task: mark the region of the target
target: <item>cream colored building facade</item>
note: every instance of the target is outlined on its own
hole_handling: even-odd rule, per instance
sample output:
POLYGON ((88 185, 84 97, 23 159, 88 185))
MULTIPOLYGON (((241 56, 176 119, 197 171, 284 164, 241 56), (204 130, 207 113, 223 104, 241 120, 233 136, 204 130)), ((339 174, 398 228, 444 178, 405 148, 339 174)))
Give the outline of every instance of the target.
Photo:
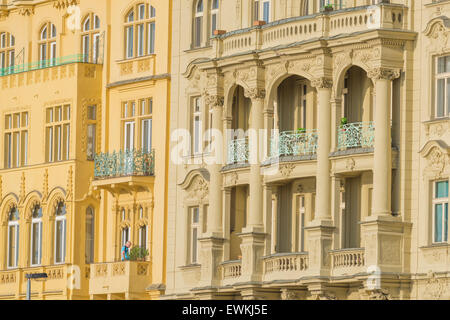
POLYGON ((449 136, 448 68, 450 56, 449 30, 450 1, 404 1, 226 0, 178 0, 173 3, 173 57, 171 130, 173 138, 171 149, 176 151, 170 162, 168 222, 167 287, 164 299, 450 299, 448 223, 449 136), (209 137, 202 138, 202 130, 210 128, 224 135, 223 149, 208 150, 209 137), (180 129, 185 129, 191 137, 188 150, 178 152, 180 129), (254 132, 267 132, 257 143, 254 132), (212 155, 222 160, 217 163, 208 161, 212 155), (253 162, 259 151, 263 156, 253 162))
POLYGON ((46 272, 48 276, 47 281, 32 281, 31 299, 153 299, 158 297, 165 281, 165 227, 167 208, 166 183, 168 143, 168 122, 170 93, 171 1, 86 0, 4 1, 0 5, 0 104, 2 153, 0 163, 0 299, 24 299, 26 291, 25 274, 46 272), (127 240, 148 250, 149 256, 139 261, 121 261, 121 247, 127 240))

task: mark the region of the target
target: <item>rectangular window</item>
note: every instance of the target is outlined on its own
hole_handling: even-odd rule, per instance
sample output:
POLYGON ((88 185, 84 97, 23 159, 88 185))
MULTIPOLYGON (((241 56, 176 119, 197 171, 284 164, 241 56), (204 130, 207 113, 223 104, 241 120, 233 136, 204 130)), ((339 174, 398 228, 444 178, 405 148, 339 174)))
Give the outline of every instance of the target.
POLYGON ((39 265, 41 264, 42 250, 42 220, 41 222, 39 218, 38 220, 32 222, 31 235, 31 264, 32 266, 39 265))
POLYGON ((129 240, 129 228, 127 227, 122 229, 121 241, 121 245, 124 246, 129 240))
POLYGON ((57 219, 55 223, 55 263, 63 263, 65 262, 66 240, 66 220, 67 219, 63 218, 61 219, 57 219))
POLYGON ((132 58, 134 49, 133 46, 133 26, 130 26, 126 28, 126 41, 127 45, 126 50, 126 58, 132 58))
POLYGON ((263 20, 267 23, 269 23, 270 15, 270 2, 268 1, 264 1, 263 4, 263 20))
POLYGON ((99 54, 100 42, 100 33, 99 35, 98 33, 93 35, 93 48, 92 63, 97 63, 98 58, 99 54))
POLYGON ((19 251, 18 253, 19 245, 19 226, 18 222, 13 222, 15 223, 10 223, 8 229, 8 268, 16 268, 18 265, 18 261, 19 251))
POLYGON ((56 42, 51 42, 50 45, 50 65, 52 66, 56 64, 56 42))
POLYGON ((83 44, 83 62, 88 62, 89 60, 89 56, 90 52, 88 51, 90 50, 89 45, 89 35, 84 35, 83 38, 82 42, 83 44))
POLYGON ((202 43, 202 17, 196 17, 195 20, 195 35, 194 33, 195 40, 194 45, 195 43, 195 47, 200 47, 202 43))
POLYGON ((436 69, 437 71, 435 76, 436 80, 435 87, 436 85, 435 102, 435 118, 447 117, 450 112, 450 56, 437 57, 437 64, 436 69))
POLYGON ((93 160, 95 156, 96 150, 95 145, 96 147, 96 124, 88 124, 87 129, 87 159, 89 160, 93 160))
POLYGON ((137 55, 139 56, 143 56, 144 54, 144 24, 139 24, 137 27, 138 34, 137 39, 137 47, 138 51, 137 55))
POLYGON ((260 2, 257 0, 254 1, 253 12, 253 19, 254 21, 258 21, 259 19, 259 8, 260 2))
POLYGON ((155 52, 155 24, 154 22, 150 22, 148 26, 149 31, 148 46, 148 54, 154 54, 155 52))
POLYGON ((141 226, 139 229, 139 247, 146 249, 147 249, 147 226, 141 226))
POLYGON ((214 31, 217 30, 217 14, 215 13, 214 12, 211 16, 211 35, 214 35, 214 31))
POLYGON ((5 116, 5 124, 4 149, 5 153, 4 158, 4 168, 11 168, 20 167, 27 164, 28 152, 28 112, 18 113, 10 114, 5 116))
POLYGON ((144 119, 141 124, 142 128, 142 137, 141 146, 143 151, 146 152, 150 152, 152 148, 152 119, 144 119))
POLYGON ((130 151, 134 149, 134 131, 135 125, 134 121, 130 121, 132 122, 125 122, 124 127, 124 151, 130 151))
POLYGON ((434 183, 433 204, 433 221, 434 219, 433 228, 433 234, 434 232, 433 242, 437 243, 446 242, 448 241, 448 181, 438 181, 434 183))
POLYGON ((190 239, 191 246, 190 247, 190 262, 193 264, 197 263, 198 257, 198 239, 200 227, 200 221, 199 207, 193 207, 190 211, 191 226, 190 239))
POLYGON ((47 108, 46 113, 46 162, 63 161, 68 160, 70 156, 70 105, 65 105, 63 106, 59 106, 47 108))
POLYGON ((197 154, 201 153, 202 141, 202 136, 201 134, 202 130, 201 109, 201 101, 199 97, 193 99, 193 119, 192 130, 191 135, 193 139, 193 154, 197 154))

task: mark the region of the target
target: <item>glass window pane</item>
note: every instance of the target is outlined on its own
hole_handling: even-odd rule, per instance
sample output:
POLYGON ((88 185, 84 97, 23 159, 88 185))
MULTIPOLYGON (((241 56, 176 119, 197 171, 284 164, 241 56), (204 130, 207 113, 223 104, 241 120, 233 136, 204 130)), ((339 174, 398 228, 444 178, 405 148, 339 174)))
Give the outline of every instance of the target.
POLYGON ((445 59, 446 61, 445 57, 439 57, 438 60, 438 73, 444 73, 445 71, 445 59))
POLYGON ((443 79, 438 79, 437 82, 437 95, 436 99, 437 103, 436 116, 439 117, 443 117, 445 114, 444 108, 445 98, 445 80, 443 79))
POLYGON ((448 196, 448 181, 438 181, 440 182, 436 182, 436 192, 435 197, 438 198, 447 198, 448 196))
POLYGON ((263 7, 263 13, 264 17, 263 18, 266 23, 270 22, 269 21, 269 17, 270 3, 268 2, 264 2, 263 7))
POLYGON ((435 207, 435 242, 442 242, 442 204, 436 204, 435 207))
POLYGON ((197 262, 197 228, 193 228, 192 233, 192 261, 193 263, 197 262))
POLYGON ((444 222, 443 220, 444 228, 444 237, 443 241, 448 241, 448 203, 445 203, 444 206, 444 222))

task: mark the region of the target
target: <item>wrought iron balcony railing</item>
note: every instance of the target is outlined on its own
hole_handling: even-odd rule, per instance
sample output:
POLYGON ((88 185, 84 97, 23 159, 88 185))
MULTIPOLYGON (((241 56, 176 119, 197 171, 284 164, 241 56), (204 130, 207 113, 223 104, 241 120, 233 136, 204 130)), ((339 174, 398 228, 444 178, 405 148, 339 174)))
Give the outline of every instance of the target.
POLYGON ((228 160, 227 164, 245 163, 248 162, 249 156, 249 142, 248 138, 244 138, 242 139, 235 139, 230 141, 228 148, 228 160))
POLYGON ((374 145, 375 133, 375 129, 374 122, 359 122, 355 123, 351 123, 342 125, 338 128, 338 150, 344 150, 352 148, 372 148, 374 145))
POLYGON ((130 151, 122 151, 110 153, 101 153, 96 155, 94 160, 95 164, 95 170, 94 174, 96 179, 101 179, 118 177, 129 176, 154 176, 155 150, 148 151, 144 150, 132 150, 130 151))
POLYGON ((292 156, 311 155, 316 154, 318 141, 318 133, 317 129, 305 130, 300 129, 296 131, 285 131, 278 134, 272 136, 271 143, 271 157, 288 156, 292 156))
POLYGON ((0 76, 4 76, 9 75, 36 70, 48 68, 74 63, 86 63, 101 64, 101 60, 100 57, 92 57, 91 55, 81 54, 72 55, 55 58, 44 60, 34 61, 34 62, 16 65, 0 69, 0 76))

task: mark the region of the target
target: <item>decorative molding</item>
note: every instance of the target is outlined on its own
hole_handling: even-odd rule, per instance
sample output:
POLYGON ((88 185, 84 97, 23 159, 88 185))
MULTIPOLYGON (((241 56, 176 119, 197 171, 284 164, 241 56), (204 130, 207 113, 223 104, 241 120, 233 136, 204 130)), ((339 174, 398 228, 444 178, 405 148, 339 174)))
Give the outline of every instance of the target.
POLYGON ((379 67, 378 67, 370 69, 367 74, 369 78, 373 79, 374 80, 393 80, 400 77, 400 69, 395 69, 379 67))
POLYGON ((68 6, 78 5, 78 0, 54 0, 53 5, 54 8, 60 9, 64 9, 70 7, 68 6))
POLYGON ((265 89, 255 88, 246 88, 244 91, 244 96, 252 100, 264 100, 266 96, 266 91, 265 89))
POLYGON ((333 83, 332 79, 327 78, 323 77, 319 77, 321 78, 316 78, 311 81, 311 86, 314 87, 318 89, 331 89, 333 85, 333 83))

